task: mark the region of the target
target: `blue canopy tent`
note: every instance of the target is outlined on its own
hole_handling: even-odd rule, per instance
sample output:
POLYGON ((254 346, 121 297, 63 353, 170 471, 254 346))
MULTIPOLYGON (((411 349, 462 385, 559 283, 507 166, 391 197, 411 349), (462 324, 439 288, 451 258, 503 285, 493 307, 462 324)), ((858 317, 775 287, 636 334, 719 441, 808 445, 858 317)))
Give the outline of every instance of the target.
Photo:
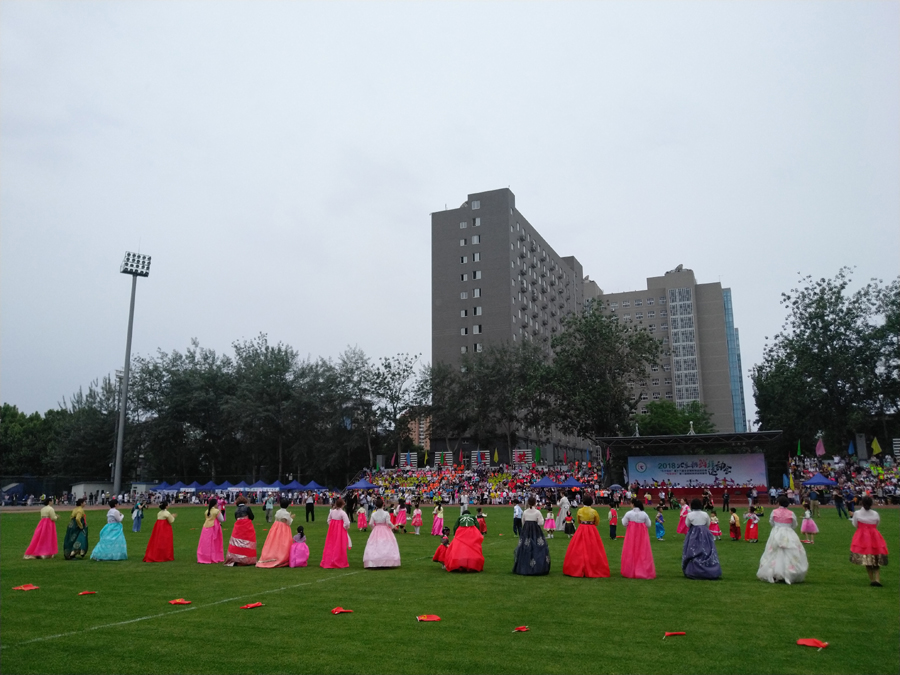
POLYGON ((302 490, 306 489, 304 485, 300 483, 296 480, 292 480, 292 481, 283 487, 289 490, 302 490))
POLYGON ((186 491, 195 491, 202 488, 201 484, 197 481, 193 481, 190 485, 187 485, 182 488, 186 491))
POLYGON ((198 489, 205 490, 213 490, 220 489, 219 486, 212 481, 209 481, 209 482, 199 487, 198 489))
POLYGON ((271 484, 270 487, 276 488, 280 490, 286 488, 287 486, 281 482, 277 480, 271 484))
POLYGON ((234 489, 247 489, 250 487, 246 482, 242 480, 241 482, 232 486, 230 486, 234 489))
POLYGON ((533 488, 554 488, 561 486, 550 479, 550 478, 545 476, 530 486, 533 488))
POLYGON ((249 489, 258 490, 267 490, 271 488, 271 486, 263 481, 259 479, 257 482, 249 486, 249 489))
POLYGON ((363 490, 376 489, 379 487, 364 479, 362 479, 350 485, 345 488, 347 490, 363 490))
POLYGON ((171 491, 177 491, 187 487, 183 482, 179 481, 174 484, 171 484, 167 489, 171 491))
POLYGON ((148 489, 152 492, 155 491, 164 491, 170 489, 169 484, 165 481, 148 489))
POLYGON ((820 473, 816 473, 811 479, 802 483, 803 486, 831 486, 838 485, 836 481, 829 479, 820 473))
POLYGON ((313 491, 324 490, 329 489, 320 485, 314 481, 312 481, 304 487, 304 489, 313 491))
POLYGON ((582 488, 585 486, 579 482, 572 477, 568 477, 563 483, 559 484, 559 487, 568 488, 582 488))
POLYGON ((222 490, 226 490, 235 486, 227 480, 217 486, 217 489, 222 490))

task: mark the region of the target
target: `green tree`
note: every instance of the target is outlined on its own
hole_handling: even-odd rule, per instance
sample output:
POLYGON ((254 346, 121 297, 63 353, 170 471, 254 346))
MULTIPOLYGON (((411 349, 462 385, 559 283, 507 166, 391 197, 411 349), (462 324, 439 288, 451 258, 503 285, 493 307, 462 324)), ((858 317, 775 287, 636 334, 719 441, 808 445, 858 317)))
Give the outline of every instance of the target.
POLYGON ((632 424, 637 424, 641 435, 649 436, 660 435, 677 435, 689 433, 693 422, 693 431, 698 434, 714 433, 716 429, 712 421, 712 417, 704 404, 694 401, 679 409, 672 401, 654 401, 647 404, 647 415, 632 415, 632 424))

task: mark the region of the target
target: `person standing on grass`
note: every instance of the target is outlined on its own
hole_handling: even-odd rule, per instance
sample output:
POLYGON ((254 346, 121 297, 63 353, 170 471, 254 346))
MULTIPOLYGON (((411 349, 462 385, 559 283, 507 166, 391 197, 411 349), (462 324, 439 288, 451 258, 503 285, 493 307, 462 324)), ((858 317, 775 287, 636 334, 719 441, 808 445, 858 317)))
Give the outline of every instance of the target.
POLYGON ((217 498, 213 497, 208 500, 208 505, 197 548, 197 563, 202 564, 213 564, 225 562, 223 550, 223 536, 221 524, 225 519, 217 507, 217 498))
POLYGON ((796 515, 788 508, 789 502, 787 496, 780 496, 778 500, 779 507, 773 510, 769 518, 772 528, 759 564, 757 575, 758 579, 772 583, 782 581, 788 584, 794 584, 803 582, 808 571, 807 557, 799 538, 794 531, 797 525, 796 515))
POLYGON ((174 561, 174 547, 172 526, 176 516, 167 510, 168 502, 163 500, 159 505, 159 511, 142 562, 165 562, 174 561))
POLYGON ((528 576, 539 576, 548 574, 550 570, 550 554, 548 545, 542 531, 544 519, 536 505, 536 500, 534 496, 530 496, 527 503, 529 507, 524 510, 522 518, 523 522, 522 531, 514 552, 514 558, 513 573, 528 576))
POLYGON ((721 539, 722 533, 716 511, 711 511, 710 516, 710 524, 709 528, 711 533, 713 536, 715 541, 719 541, 721 539))
POLYGON ((585 495, 583 499, 583 505, 576 514, 578 525, 574 535, 566 550, 563 567, 563 575, 576 577, 606 578, 610 576, 609 564, 598 528, 600 523, 599 514, 592 507, 593 501, 591 495, 585 495))
POLYGON ((885 540, 877 529, 880 522, 880 515, 872 509, 873 502, 871 496, 864 496, 861 501, 861 509, 854 512, 851 522, 856 529, 851 544, 850 562, 866 567, 871 587, 881 587, 880 576, 880 567, 888 564, 888 550, 885 540))
POLYGON ((401 529, 404 534, 406 534, 407 513, 405 505, 405 499, 401 496, 394 512, 396 528, 401 529))
POLYGON ((728 513, 730 509, 730 495, 728 490, 726 486, 723 492, 723 513, 728 513))
POLYGON ((289 568, 306 567, 310 556, 309 546, 308 547, 303 526, 297 526, 297 534, 293 536, 290 552, 289 568))
POLYGON ((513 536, 520 536, 522 529, 522 522, 523 510, 521 507, 518 499, 513 499, 513 536))
POLYGON ((98 543, 91 552, 91 560, 115 561, 127 559, 127 546, 122 527, 124 516, 116 507, 118 503, 115 499, 108 500, 107 524, 101 530, 98 543))
POLYGON ((307 491, 305 499, 305 506, 306 522, 315 521, 315 499, 313 491, 307 491))
POLYGON ((44 498, 42 502, 43 506, 40 512, 40 518, 30 543, 24 555, 24 559, 32 559, 53 558, 58 552, 58 545, 56 525, 57 515, 48 498, 44 498))
POLYGON ((844 501, 844 497, 839 487, 833 491, 832 497, 839 519, 843 516, 849 519, 849 516, 845 507, 844 501))
POLYGON ((816 518, 819 516, 819 497, 817 489, 814 486, 809 493, 809 502, 811 510, 812 516, 816 518))
POLYGON ((229 542, 225 562, 225 566, 254 566, 257 561, 257 541, 253 523, 254 515, 246 497, 240 495, 235 501, 234 523, 229 542))
POLYGON ((679 522, 676 531, 677 533, 687 535, 688 531, 688 526, 686 522, 686 518, 690 511, 691 510, 686 501, 683 497, 680 501, 680 507, 679 522))
POLYGON ((420 529, 423 523, 422 514, 419 501, 416 501, 414 506, 415 506, 412 517, 411 523, 415 531, 415 535, 420 535, 420 529))
POLYGON ((343 499, 338 498, 331 507, 327 520, 328 528, 320 566, 327 569, 344 568, 349 567, 348 556, 348 550, 351 545, 348 532, 350 525, 349 517, 343 509, 344 505, 343 499))
POLYGON ((732 541, 739 541, 741 538, 741 530, 740 519, 737 514, 736 509, 732 507, 730 510, 730 517, 729 521, 730 537, 732 541))
POLYGON ((759 518, 755 512, 755 507, 750 506, 748 512, 745 517, 746 522, 745 529, 745 542, 752 543, 757 543, 759 538, 758 529, 759 518))
POLYGON ((80 497, 76 502, 76 506, 70 514, 70 520, 64 538, 63 545, 64 559, 84 558, 87 552, 88 546, 88 527, 86 521, 86 514, 83 507, 85 499, 80 497))
POLYGON ((281 508, 275 513, 274 523, 270 529, 259 558, 255 566, 259 568, 272 568, 288 566, 290 561, 290 551, 292 543, 292 529, 293 515, 287 510, 290 505, 290 500, 282 497, 279 504, 281 508))
POLYGON ((801 526, 801 532, 807 535, 809 543, 814 544, 814 535, 818 532, 818 528, 813 518, 811 510, 808 503, 805 506, 804 514, 801 526))
POLYGON ((616 507, 612 506, 609 510, 608 514, 609 532, 609 536, 611 540, 615 540, 617 536, 618 515, 616 507))
POLYGON ((363 564, 365 568, 387 568, 400 567, 401 563, 399 549, 389 515, 383 510, 384 502, 380 497, 375 500, 376 509, 371 517, 372 532, 369 537, 363 555, 363 564))
POLYGON ((477 521, 467 510, 459 517, 454 528, 454 536, 446 552, 446 558, 444 564, 447 571, 472 572, 479 572, 483 571, 485 561, 482 549, 483 536, 479 530, 477 521))
POLYGON ((566 521, 567 516, 569 516, 571 507, 568 499, 564 492, 562 493, 558 501, 557 506, 558 509, 556 521, 559 525, 563 525, 566 521))
POLYGON ((721 578, 722 574, 714 539, 709 530, 710 518, 708 514, 702 510, 702 503, 700 499, 694 499, 690 506, 690 510, 685 519, 688 528, 688 532, 684 541, 682 559, 682 569, 685 576, 690 579, 707 580, 716 580, 721 578))
POLYGON ((665 522, 662 504, 656 508, 657 513, 655 519, 655 530, 657 541, 663 541, 665 533, 665 522))
POLYGON ((132 532, 140 532, 143 518, 145 505, 142 500, 139 499, 135 501, 131 514, 133 522, 132 532))
POLYGON ((265 501, 264 506, 264 510, 266 518, 266 522, 269 523, 273 522, 274 505, 275 502, 272 493, 269 493, 265 501))
POLYGON ((650 544, 649 531, 651 524, 649 516, 645 513, 643 503, 639 498, 632 499, 633 509, 624 515, 622 522, 625 527, 625 535, 621 557, 621 573, 623 577, 638 579, 652 579, 656 577, 654 561, 650 544))
POLYGON ((438 502, 433 509, 433 524, 431 532, 431 536, 442 536, 444 525, 444 511, 443 506, 438 502))

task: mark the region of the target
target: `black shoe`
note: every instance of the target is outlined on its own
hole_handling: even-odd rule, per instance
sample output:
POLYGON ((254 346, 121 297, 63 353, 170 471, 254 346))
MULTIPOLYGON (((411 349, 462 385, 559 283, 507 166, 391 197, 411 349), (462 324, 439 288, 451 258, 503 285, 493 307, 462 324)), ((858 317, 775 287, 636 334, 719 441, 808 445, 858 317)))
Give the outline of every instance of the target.
POLYGON ((882 585, 880 582, 876 581, 872 581, 870 585, 874 587, 882 587, 882 585))

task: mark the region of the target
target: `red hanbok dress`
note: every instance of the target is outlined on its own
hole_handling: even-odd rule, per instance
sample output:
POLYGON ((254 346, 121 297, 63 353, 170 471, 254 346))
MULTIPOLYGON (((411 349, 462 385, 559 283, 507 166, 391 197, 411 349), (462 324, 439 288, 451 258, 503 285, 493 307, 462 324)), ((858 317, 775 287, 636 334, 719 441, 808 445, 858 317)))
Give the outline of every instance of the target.
POLYGON ((348 549, 350 545, 348 530, 350 526, 349 516, 341 509, 331 509, 327 518, 328 529, 320 567, 325 568, 349 568, 348 555, 348 549))
POLYGON ((851 544, 851 552, 850 559, 852 563, 873 567, 887 566, 888 558, 888 548, 884 538, 877 529, 881 517, 876 511, 862 509, 855 511, 851 522, 856 528, 851 544))
POLYGON ((142 562, 165 562, 174 561, 174 545, 172 524, 177 516, 162 508, 158 513, 142 562))
POLYGON ((453 539, 446 551, 445 567, 448 571, 475 572, 483 571, 485 561, 482 549, 483 536, 479 530, 476 519, 470 514, 466 513, 458 519, 453 539))
POLYGON ((689 529, 685 521, 687 515, 690 511, 690 507, 686 503, 681 507, 679 521, 676 532, 682 534, 687 534, 689 529))
POLYGON ((563 567, 563 574, 567 576, 598 578, 605 578, 610 576, 610 569, 601 536, 597 529, 600 522, 599 514, 591 507, 582 507, 576 514, 578 526, 566 550, 563 567))

